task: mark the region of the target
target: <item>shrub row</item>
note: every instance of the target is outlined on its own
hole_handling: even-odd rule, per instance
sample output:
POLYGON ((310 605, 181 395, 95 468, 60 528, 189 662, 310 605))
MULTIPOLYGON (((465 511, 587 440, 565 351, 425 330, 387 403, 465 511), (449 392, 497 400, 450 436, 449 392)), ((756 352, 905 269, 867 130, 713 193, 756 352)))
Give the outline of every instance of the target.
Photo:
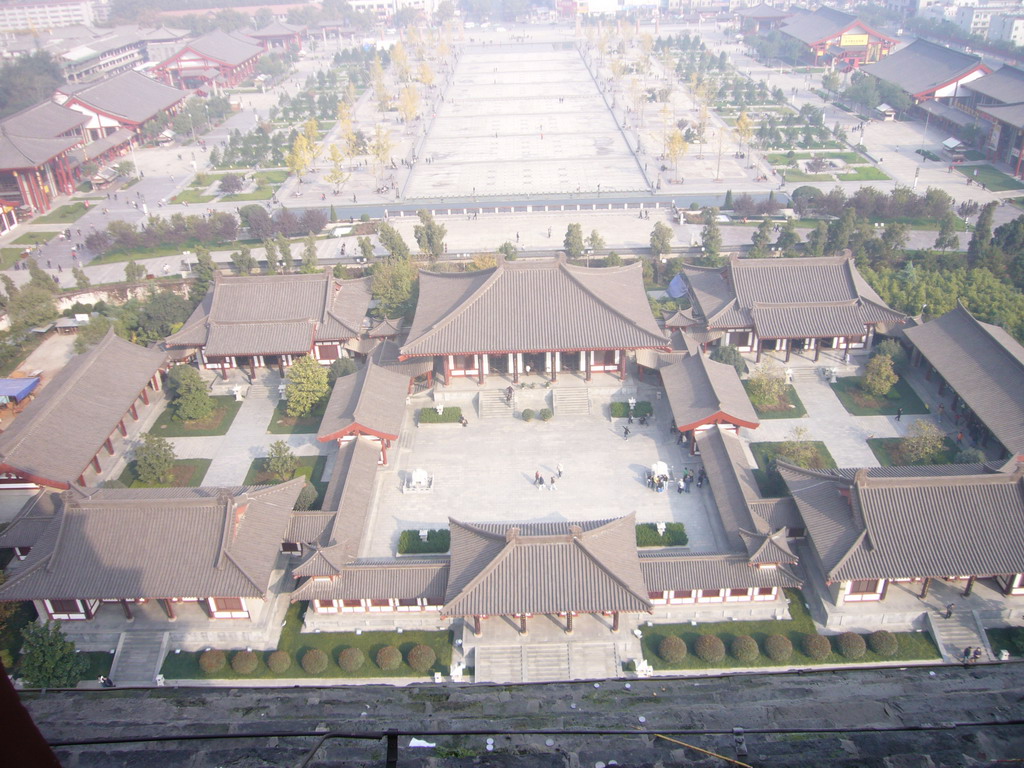
MULTIPOLYGON (((758 659, 762 653, 777 664, 790 661, 794 650, 793 644, 786 635, 772 634, 763 639, 763 650, 754 638, 748 635, 735 636, 727 647, 720 637, 710 634, 702 634, 693 642, 693 654, 706 663, 718 663, 723 661, 727 654, 739 662, 750 663, 758 659)), ((847 660, 857 660, 864 657, 868 649, 880 657, 894 657, 899 649, 897 637, 888 631, 880 630, 865 636, 849 631, 832 637, 815 634, 807 634, 802 637, 800 647, 805 656, 815 661, 825 661, 833 652, 833 639, 835 652, 847 660)), ((657 650, 658 657, 670 664, 679 664, 687 657, 689 650, 685 641, 677 635, 667 635, 660 640, 657 650)))
POLYGON ((457 406, 444 407, 439 415, 435 408, 421 408, 418 415, 418 423, 422 424, 441 423, 458 423, 462 415, 461 408, 457 406))
POLYGON ((531 409, 524 409, 522 412, 522 416, 523 420, 528 422, 533 420, 535 418, 545 422, 550 420, 554 415, 552 410, 548 408, 544 408, 536 412, 531 409))
POLYGON ((667 523, 665 527, 665 535, 659 535, 656 524, 652 523, 644 523, 636 525, 636 541, 638 547, 673 546, 684 546, 689 543, 684 524, 680 523, 667 523))
POLYGON ((450 531, 446 529, 428 529, 426 542, 420 538, 418 530, 407 530, 401 531, 398 544, 398 554, 415 554, 444 553, 450 550, 450 531))
MULTIPOLYGON (((610 412, 612 418, 625 418, 629 416, 629 406, 628 402, 615 401, 611 403, 610 412)), ((649 416, 653 415, 653 405, 648 401, 637 401, 633 411, 633 416, 636 418, 643 416, 649 416)))
MULTIPOLYGON (((436 653, 430 646, 419 644, 410 649, 404 660, 413 671, 424 675, 436 664, 436 653)), ((248 650, 233 652, 230 661, 231 670, 240 675, 251 675, 257 671, 260 661, 260 653, 248 650)), ((201 670, 209 676, 223 671, 228 666, 228 657, 224 650, 210 649, 200 654, 198 662, 201 670)), ((319 675, 325 672, 329 664, 329 658, 323 650, 312 647, 301 656, 300 665, 307 674, 319 675)), ((367 657, 360 648, 350 647, 341 651, 338 658, 338 666, 346 673, 354 673, 364 666, 367 657)), ((401 666, 403 659, 401 650, 391 645, 380 648, 375 657, 376 666, 383 671, 393 671, 401 666)), ((266 665, 271 672, 278 675, 285 673, 292 665, 292 657, 287 651, 277 650, 266 655, 266 665)))

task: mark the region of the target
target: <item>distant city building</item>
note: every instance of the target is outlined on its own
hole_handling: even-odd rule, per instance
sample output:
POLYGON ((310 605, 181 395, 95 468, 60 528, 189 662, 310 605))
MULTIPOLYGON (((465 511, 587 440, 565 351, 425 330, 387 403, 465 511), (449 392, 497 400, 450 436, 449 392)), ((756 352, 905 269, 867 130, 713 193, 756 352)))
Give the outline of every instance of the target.
POLYGON ((1007 15, 999 14, 992 17, 989 28, 989 39, 1009 42, 1017 46, 1024 46, 1024 15, 1007 15))
POLYGON ((109 0, 47 0, 42 2, 13 2, 0 5, 0 31, 8 31, 51 28, 79 24, 94 24, 106 21, 109 9, 109 0))

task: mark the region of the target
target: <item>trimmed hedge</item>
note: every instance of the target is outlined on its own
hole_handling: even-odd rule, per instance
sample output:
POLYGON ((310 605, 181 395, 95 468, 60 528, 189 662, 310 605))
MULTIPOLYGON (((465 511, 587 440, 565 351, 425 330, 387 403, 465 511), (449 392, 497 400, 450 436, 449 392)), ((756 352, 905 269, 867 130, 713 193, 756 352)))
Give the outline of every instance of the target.
POLYGON ((548 421, 553 418, 553 411, 549 408, 542 408, 538 413, 538 418, 542 421, 548 421))
POLYGON ((532 409, 524 409, 522 412, 522 419, 528 422, 533 420, 535 413, 532 409))
POLYGON ((359 670, 365 662, 365 655, 361 649, 356 647, 348 647, 341 651, 339 655, 338 664, 341 669, 348 673, 353 673, 359 670))
POLYGON ((398 545, 398 554, 415 554, 444 553, 450 550, 450 531, 446 529, 432 529, 428 531, 426 541, 421 540, 418 530, 403 530, 400 534, 398 545))
POLYGON ((292 659, 290 654, 286 651, 280 650, 276 650, 269 654, 266 661, 268 669, 276 674, 281 674, 288 670, 292 664, 292 659))
POLYGON ((726 655, 726 651, 724 643, 717 635, 705 634, 701 634, 697 639, 694 645, 694 653, 702 660, 709 663, 715 663, 723 661, 726 655))
POLYGON ((231 667, 236 673, 244 675, 250 675, 257 669, 259 662, 259 656, 254 651, 243 650, 235 653, 231 661, 231 667))
POLYGON ((441 414, 438 414, 435 408, 421 408, 418 415, 418 424, 445 423, 458 423, 462 415, 461 407, 455 406, 443 407, 441 414))
MULTIPOLYGON (((615 401, 610 404, 610 414, 612 418, 627 418, 629 415, 629 406, 628 402, 615 401)), ((633 411, 634 418, 638 418, 642 416, 649 416, 653 415, 653 405, 648 401, 637 401, 633 411)))
POLYGON ((760 651, 756 640, 752 637, 748 635, 739 635, 733 639, 730 645, 730 652, 733 657, 742 662, 751 662, 757 659, 760 655, 760 651))
POLYGON ((832 651, 831 643, 827 637, 816 634, 808 634, 803 637, 802 645, 804 654, 814 661, 821 661, 828 657, 832 651))
POLYGON ((436 661, 436 655, 433 649, 429 646, 420 644, 415 646, 408 652, 406 660, 409 667, 415 671, 421 673, 426 673, 433 666, 436 661))
POLYGON ((839 652, 844 658, 851 659, 860 659, 866 654, 866 644, 864 639, 861 635, 851 632, 844 632, 836 637, 836 644, 839 652))
POLYGON ((328 663, 328 658, 325 652, 317 648, 312 648, 305 652, 301 660, 301 666, 308 674, 315 675, 323 673, 327 669, 328 663))
POLYGON ((224 669, 227 663, 227 657, 223 650, 211 649, 205 651, 200 655, 198 663, 202 671, 209 674, 217 673, 224 669))
POLYGON ((671 664, 676 664, 681 662, 687 657, 688 653, 687 645, 683 639, 675 635, 668 635, 661 639, 658 648, 658 654, 662 659, 671 664))
POLYGON ((770 634, 764 640, 764 647, 765 655, 773 661, 782 663, 790 660, 794 649, 791 641, 786 636, 779 634, 770 634))
POLYGON ((867 640, 867 644, 871 651, 876 654, 883 657, 893 657, 898 653, 899 647, 898 638, 892 633, 886 630, 878 630, 868 635, 867 640))
POLYGON ((381 648, 376 655, 376 664, 382 670, 389 671, 397 669, 402 664, 402 656, 400 651, 393 646, 388 645, 381 648))
POLYGON ((674 546, 684 546, 688 544, 688 537, 683 523, 667 523, 664 536, 658 534, 656 523, 643 523, 635 526, 637 547, 674 546))

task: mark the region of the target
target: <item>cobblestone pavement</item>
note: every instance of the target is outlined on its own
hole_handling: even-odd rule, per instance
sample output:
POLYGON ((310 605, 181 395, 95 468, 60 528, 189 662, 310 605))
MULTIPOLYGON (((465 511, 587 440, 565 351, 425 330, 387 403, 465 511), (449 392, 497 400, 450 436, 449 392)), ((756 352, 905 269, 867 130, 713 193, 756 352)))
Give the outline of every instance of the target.
MULTIPOLYGON (((522 686, 430 685, 267 689, 254 688, 113 690, 22 695, 45 736, 52 741, 167 736, 167 742, 58 748, 64 768, 174 766, 193 768, 297 766, 315 744, 314 737, 258 737, 258 733, 377 732, 391 728, 430 731, 481 730, 479 735, 459 737, 424 736, 440 749, 409 749, 409 737, 401 737, 398 764, 403 768, 474 766, 721 766, 723 761, 652 736, 665 730, 719 730, 718 735, 679 734, 672 738, 753 766, 816 768, 936 768, 940 766, 994 766, 1016 763, 1024 752, 1023 706, 1024 665, 1014 663, 971 667, 849 670, 783 675, 740 674, 722 678, 661 678, 522 686), (525 729, 636 729, 636 735, 597 736, 515 735, 525 729), (738 754, 732 728, 749 729, 839 729, 836 733, 745 734, 747 755, 738 754), (174 736, 232 734, 239 737, 221 741, 179 741, 174 736), (937 730, 890 730, 931 726, 937 730), (983 726, 994 721, 1013 725, 983 726)), ((309 765, 354 768, 384 766, 384 749, 380 741, 330 740, 309 765)))

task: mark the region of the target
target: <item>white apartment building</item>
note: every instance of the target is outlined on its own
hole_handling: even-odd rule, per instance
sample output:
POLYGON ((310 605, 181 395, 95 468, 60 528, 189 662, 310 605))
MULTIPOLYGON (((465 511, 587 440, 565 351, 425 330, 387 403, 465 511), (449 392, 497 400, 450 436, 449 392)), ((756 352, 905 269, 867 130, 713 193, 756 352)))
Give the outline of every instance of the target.
POLYGON ((109 12, 109 0, 44 0, 40 2, 16 2, 0 5, 0 31, 9 31, 35 29, 43 29, 81 24, 92 25, 106 20, 109 12))
POLYGON ((1007 41, 1018 46, 1024 46, 1024 15, 1008 15, 1000 14, 992 17, 989 29, 989 39, 1007 41))

